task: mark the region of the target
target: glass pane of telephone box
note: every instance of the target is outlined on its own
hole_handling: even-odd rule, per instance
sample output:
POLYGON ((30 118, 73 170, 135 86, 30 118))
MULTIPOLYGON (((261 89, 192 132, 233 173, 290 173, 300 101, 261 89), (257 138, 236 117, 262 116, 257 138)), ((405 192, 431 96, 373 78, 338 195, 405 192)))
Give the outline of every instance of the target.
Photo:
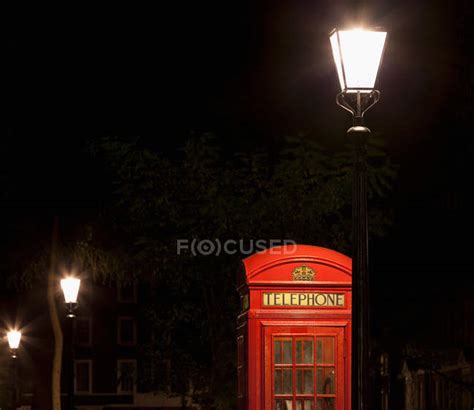
POLYGON ((296 410, 312 410, 314 409, 313 404, 313 400, 311 399, 306 399, 304 400, 298 400, 296 403, 296 410))
POLYGON ((275 369, 274 380, 274 390, 275 394, 291 394, 293 389, 292 388, 292 369, 275 369))
POLYGON ((282 393, 285 394, 291 394, 293 390, 292 377, 292 370, 290 369, 287 369, 283 370, 283 389, 282 393))
POLYGON ((285 340, 279 339, 274 341, 274 360, 275 364, 292 364, 292 340, 285 340))
POLYGON ((334 337, 318 337, 317 342, 317 364, 334 364, 335 356, 335 348, 334 337))
POLYGON ((282 370, 276 369, 274 373, 274 390, 275 394, 281 394, 282 392, 282 370))
POLYGON ((335 398, 321 398, 317 400, 317 405, 316 409, 319 410, 335 410, 335 398))
POLYGON ((335 394, 335 367, 327 367, 323 368, 317 368, 317 394, 335 394))
POLYGON ((296 394, 312 394, 314 389, 313 388, 313 369, 296 369, 296 394))
POLYGON ((311 340, 300 340, 296 341, 296 363, 299 364, 312 364, 313 362, 313 341, 311 340))
POLYGON ((282 363, 285 364, 291 364, 292 362, 292 342, 290 341, 285 340, 284 342, 283 340, 283 352, 282 363))
POLYGON ((293 406, 292 401, 291 399, 279 399, 275 400, 275 409, 278 410, 293 410, 293 406))
POLYGON ((274 363, 277 364, 281 364, 281 344, 282 344, 280 340, 275 340, 274 343, 274 363))

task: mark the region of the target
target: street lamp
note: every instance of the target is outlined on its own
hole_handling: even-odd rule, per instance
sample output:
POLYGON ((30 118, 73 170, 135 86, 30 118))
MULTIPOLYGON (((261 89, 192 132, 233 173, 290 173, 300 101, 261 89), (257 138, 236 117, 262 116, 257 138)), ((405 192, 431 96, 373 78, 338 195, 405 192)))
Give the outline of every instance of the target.
POLYGON ((61 287, 64 295, 65 301, 68 307, 68 311, 67 318, 74 318, 75 316, 74 311, 77 307, 77 299, 81 280, 73 277, 68 277, 61 280, 61 287))
POLYGON ((77 307, 77 301, 81 280, 70 276, 61 280, 60 282, 66 304, 68 309, 67 318, 70 319, 70 348, 69 353, 70 359, 69 378, 69 404, 68 409, 73 410, 74 408, 74 368, 74 322, 75 314, 74 312, 77 307))
POLYGON ((354 148, 353 193, 353 209, 352 214, 353 224, 352 235, 353 253, 352 354, 352 410, 365 410, 369 408, 369 397, 368 393, 369 375, 368 369, 369 353, 369 330, 368 243, 367 185, 366 144, 371 131, 362 124, 365 112, 378 102, 381 93, 375 89, 376 82, 384 51, 387 32, 380 30, 339 30, 335 29, 330 34, 330 41, 340 84, 341 91, 336 98, 336 103, 351 114, 353 119, 353 125, 347 132, 347 136, 354 148))
POLYGON ((17 382, 18 378, 17 374, 18 370, 17 361, 17 354, 21 339, 22 333, 16 330, 12 330, 7 332, 7 336, 8 342, 10 348, 12 360, 11 373, 11 403, 12 409, 16 408, 17 399, 18 393, 17 382))
POLYGON ((17 353, 22 335, 21 332, 14 330, 10 330, 12 331, 7 332, 7 336, 8 342, 11 352, 12 357, 13 359, 17 358, 17 353))

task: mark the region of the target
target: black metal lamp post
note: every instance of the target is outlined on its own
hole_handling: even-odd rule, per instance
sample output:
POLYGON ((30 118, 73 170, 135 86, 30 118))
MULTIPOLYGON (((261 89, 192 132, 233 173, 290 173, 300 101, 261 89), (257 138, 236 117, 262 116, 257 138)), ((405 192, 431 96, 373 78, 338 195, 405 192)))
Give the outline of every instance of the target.
POLYGON ((7 333, 7 337, 11 353, 12 362, 11 367, 11 408, 14 409, 16 408, 18 397, 18 373, 17 358, 18 350, 22 334, 16 330, 12 330, 7 333))
POLYGON ((61 286, 64 296, 67 309, 67 317, 70 324, 69 333, 70 331, 69 358, 70 364, 68 381, 69 387, 69 409, 74 410, 74 366, 74 325, 75 311, 78 305, 77 301, 81 280, 73 277, 68 277, 61 280, 61 286))
POLYGON ((370 407, 368 390, 369 378, 368 366, 369 358, 369 295, 367 187, 366 143, 371 131, 363 125, 363 118, 366 111, 376 104, 380 96, 380 92, 374 88, 383 54, 387 32, 378 30, 333 30, 330 35, 330 40, 342 91, 337 96, 336 101, 338 105, 352 114, 353 125, 347 132, 347 136, 354 148, 353 193, 353 238, 352 242, 353 250, 352 355, 352 410, 366 410, 370 407))

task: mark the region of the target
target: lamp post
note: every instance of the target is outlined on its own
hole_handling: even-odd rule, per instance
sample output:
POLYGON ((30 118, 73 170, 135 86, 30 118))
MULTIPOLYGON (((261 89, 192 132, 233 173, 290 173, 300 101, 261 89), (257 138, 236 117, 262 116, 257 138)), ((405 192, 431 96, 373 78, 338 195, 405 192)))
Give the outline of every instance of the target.
POLYGON ((69 380, 69 409, 74 410, 74 325, 75 311, 78 305, 77 300, 81 281, 77 278, 71 277, 66 277, 60 281, 61 286, 67 308, 67 317, 70 323, 69 331, 70 333, 70 341, 69 348, 70 364, 68 382, 69 380))
POLYGON ((367 183, 366 144, 371 131, 363 125, 364 113, 379 101, 380 93, 375 87, 377 77, 384 50, 387 32, 380 30, 334 30, 330 33, 330 41, 341 88, 341 92, 337 96, 336 101, 339 106, 351 113, 353 120, 353 126, 348 129, 347 136, 354 147, 352 233, 353 258, 352 347, 352 410, 367 410, 370 404, 368 391, 369 377, 368 367, 369 357, 369 297, 368 246, 367 183))
POLYGON ((17 376, 17 355, 22 333, 16 330, 12 330, 7 333, 7 337, 11 353, 12 362, 11 367, 12 371, 11 375, 12 381, 11 386, 12 384, 11 407, 13 409, 17 408, 16 407, 17 399, 18 392, 17 385, 18 374, 17 376))

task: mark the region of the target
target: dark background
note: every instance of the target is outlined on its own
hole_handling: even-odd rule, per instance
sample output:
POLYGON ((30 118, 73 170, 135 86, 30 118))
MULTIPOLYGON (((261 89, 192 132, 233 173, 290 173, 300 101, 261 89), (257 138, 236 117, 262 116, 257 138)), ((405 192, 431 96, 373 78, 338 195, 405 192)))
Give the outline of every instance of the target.
POLYGON ((449 342, 431 321, 441 321, 433 307, 440 306, 443 317, 455 316, 458 302, 472 298, 474 265, 471 258, 474 225, 472 183, 474 146, 468 122, 473 113, 472 7, 468 1, 450 2, 438 0, 427 2, 400 1, 356 2, 312 1, 198 2, 181 3, 174 6, 155 3, 154 7, 48 8, 25 10, 13 15, 9 25, 9 44, 4 61, 8 128, 2 140, 1 159, 2 254, 7 262, 50 235, 53 215, 60 215, 64 225, 77 225, 95 215, 108 199, 111 188, 101 164, 92 158, 86 148, 89 140, 108 135, 140 138, 143 144, 172 153, 192 131, 217 133, 230 150, 258 143, 271 149, 285 135, 307 130, 337 150, 343 145, 344 133, 351 119, 333 101, 339 88, 327 34, 335 26, 359 19, 385 27, 389 34, 379 85, 383 98, 368 116, 368 126, 385 138, 388 152, 400 169, 391 199, 395 213, 395 225, 386 239, 371 243, 373 315, 380 325, 375 331, 405 338, 440 338, 440 344, 449 342))

